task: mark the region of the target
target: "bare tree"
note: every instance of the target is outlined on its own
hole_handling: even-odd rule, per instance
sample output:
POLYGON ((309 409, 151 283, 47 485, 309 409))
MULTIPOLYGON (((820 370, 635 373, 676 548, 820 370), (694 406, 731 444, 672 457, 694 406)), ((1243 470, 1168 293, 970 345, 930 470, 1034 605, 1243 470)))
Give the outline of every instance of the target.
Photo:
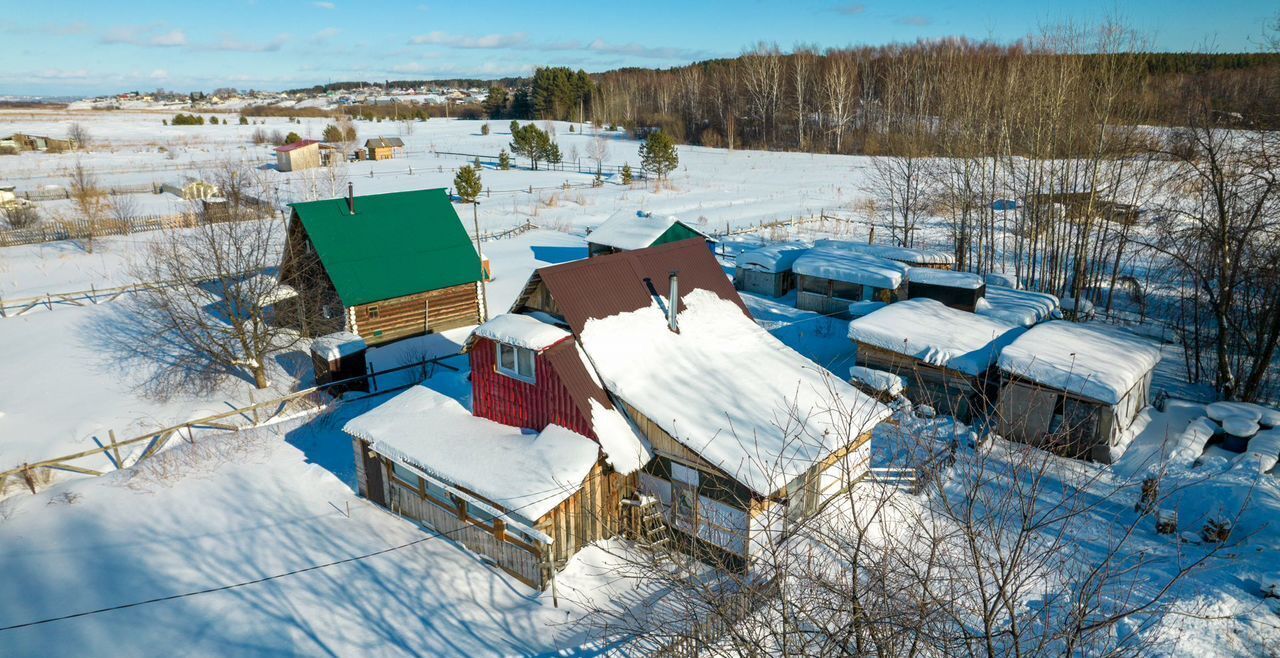
POLYGON ((849 56, 843 53, 832 53, 827 56, 821 80, 820 90, 828 132, 834 136, 834 152, 839 153, 843 152, 843 137, 854 117, 856 111, 858 95, 856 84, 857 70, 849 56))
POLYGON ((6 223, 11 228, 16 229, 29 228, 39 223, 40 217, 37 207, 33 204, 17 201, 0 206, 6 223))
POLYGON ((69 194, 84 223, 84 249, 91 254, 94 248, 94 241, 97 225, 107 208, 106 193, 99 186, 97 177, 85 167, 82 161, 78 160, 71 171, 69 182, 69 194))
POLYGON ((603 165, 610 155, 610 151, 608 139, 603 133, 597 132, 587 144, 586 151, 588 158, 595 163, 597 173, 602 171, 603 165))
POLYGON ((73 122, 68 127, 68 139, 73 143, 73 147, 80 150, 86 150, 92 145, 92 138, 88 130, 80 122, 73 122))
POLYGON ((109 213, 111 218, 125 226, 128 226, 130 221, 139 216, 139 204, 135 196, 127 194, 119 194, 112 197, 109 202, 109 213))

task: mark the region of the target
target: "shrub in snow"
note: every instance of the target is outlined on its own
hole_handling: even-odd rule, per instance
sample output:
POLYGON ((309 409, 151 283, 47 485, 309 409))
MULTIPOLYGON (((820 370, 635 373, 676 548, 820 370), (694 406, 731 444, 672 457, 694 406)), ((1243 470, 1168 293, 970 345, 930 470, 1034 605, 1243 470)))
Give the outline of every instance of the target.
POLYGON ((490 126, 487 122, 481 125, 481 134, 485 136, 490 135, 490 126))
POLYGON ((932 419, 936 417, 937 413, 933 407, 929 405, 920 405, 915 408, 915 413, 919 418, 928 419, 932 419))
POLYGON ((1144 514, 1150 513, 1154 510, 1156 502, 1158 498, 1159 486, 1159 480, 1153 477, 1148 477, 1142 481, 1139 501, 1135 506, 1135 511, 1144 514))
POLYGON ((1177 531, 1177 512, 1168 510, 1159 510, 1156 515, 1156 532, 1163 535, 1174 535, 1177 531))
POLYGON ((1224 543, 1229 537, 1232 530, 1232 525, 1230 521, 1210 518, 1205 524, 1201 531, 1201 536, 1204 541, 1212 543, 1224 543))

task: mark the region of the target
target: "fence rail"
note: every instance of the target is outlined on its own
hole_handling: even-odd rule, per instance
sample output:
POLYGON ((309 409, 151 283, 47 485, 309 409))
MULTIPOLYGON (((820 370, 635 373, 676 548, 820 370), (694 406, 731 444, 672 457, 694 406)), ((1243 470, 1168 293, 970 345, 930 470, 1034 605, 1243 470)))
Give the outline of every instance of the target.
POLYGON ((377 377, 434 364, 453 368, 442 362, 462 355, 458 353, 437 357, 323 384, 213 415, 158 429, 124 440, 117 440, 113 429, 109 431, 109 442, 96 448, 20 465, 0 473, 0 496, 6 491, 11 478, 19 480, 35 493, 43 471, 60 471, 100 477, 105 471, 73 463, 91 456, 105 455, 115 470, 134 466, 158 453, 176 436, 189 442, 196 441, 194 430, 214 430, 234 432, 261 426, 300 412, 313 413, 334 404, 341 404, 342 398, 330 397, 326 391, 337 388, 340 392, 355 382, 368 382, 372 391, 359 399, 400 391, 415 384, 400 385, 378 388, 377 377), (140 445, 144 448, 135 456, 121 453, 121 449, 140 445))
MULTIPOLYGON (((594 175, 598 169, 589 163, 584 165, 580 157, 572 161, 562 161, 558 163, 552 163, 540 161, 539 170, 556 171, 594 175)), ((445 151, 432 151, 437 157, 453 157, 473 162, 477 160, 484 164, 499 166, 500 156, 496 155, 445 151)), ((602 164, 599 168, 600 173, 607 175, 621 174, 625 165, 616 165, 602 164)), ((648 173, 642 169, 632 167, 632 175, 637 180, 648 180, 648 173)))
POLYGON ((675 658, 696 658, 703 655, 703 648, 715 645, 720 639, 725 637, 729 628, 741 622, 760 609, 777 595, 779 590, 777 577, 762 584, 755 585, 751 584, 744 585, 736 591, 727 593, 715 603, 718 612, 697 623, 674 640, 658 648, 652 655, 675 658))
MULTIPOLYGON (((42 201, 68 199, 72 199, 72 191, 68 188, 57 188, 53 189, 18 191, 14 193, 17 197, 31 201, 42 201)), ((116 195, 146 193, 153 193, 157 194, 161 192, 161 183, 146 183, 131 185, 119 185, 99 188, 100 192, 110 195, 116 195)))
POLYGON ((94 237, 115 236, 169 228, 188 228, 196 225, 197 219, 192 214, 176 214, 172 215, 150 215, 131 218, 127 220, 99 220, 91 222, 84 219, 55 221, 22 228, 0 229, 0 247, 16 246, 52 242, 64 240, 82 240, 94 237))

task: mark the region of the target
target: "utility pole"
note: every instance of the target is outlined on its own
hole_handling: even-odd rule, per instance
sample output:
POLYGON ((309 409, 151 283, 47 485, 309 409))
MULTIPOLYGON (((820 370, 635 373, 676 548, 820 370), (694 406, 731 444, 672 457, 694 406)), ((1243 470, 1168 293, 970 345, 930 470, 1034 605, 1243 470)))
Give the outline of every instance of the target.
POLYGON ((482 309, 482 321, 486 321, 489 319, 487 293, 487 278, 488 272, 484 270, 484 259, 481 246, 481 236, 478 224, 478 209, 479 201, 476 199, 471 202, 473 206, 473 223, 475 231, 475 241, 477 254, 481 262, 482 272, 481 285, 482 309))

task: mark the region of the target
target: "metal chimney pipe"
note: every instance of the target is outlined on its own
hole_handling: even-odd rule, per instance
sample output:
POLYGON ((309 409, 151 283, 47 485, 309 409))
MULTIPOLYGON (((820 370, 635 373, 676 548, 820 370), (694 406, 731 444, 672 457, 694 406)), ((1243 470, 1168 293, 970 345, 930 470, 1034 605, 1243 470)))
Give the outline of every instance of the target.
POLYGON ((349 181, 348 186, 347 205, 349 214, 354 216, 355 212, 355 207, 353 187, 353 183, 349 181))
POLYGON ((679 333, 678 322, 677 318, 679 302, 680 302, 678 284, 678 271, 672 271, 669 275, 669 282, 670 286, 669 291, 668 304, 669 308, 668 313, 668 321, 669 330, 675 333, 679 333))

